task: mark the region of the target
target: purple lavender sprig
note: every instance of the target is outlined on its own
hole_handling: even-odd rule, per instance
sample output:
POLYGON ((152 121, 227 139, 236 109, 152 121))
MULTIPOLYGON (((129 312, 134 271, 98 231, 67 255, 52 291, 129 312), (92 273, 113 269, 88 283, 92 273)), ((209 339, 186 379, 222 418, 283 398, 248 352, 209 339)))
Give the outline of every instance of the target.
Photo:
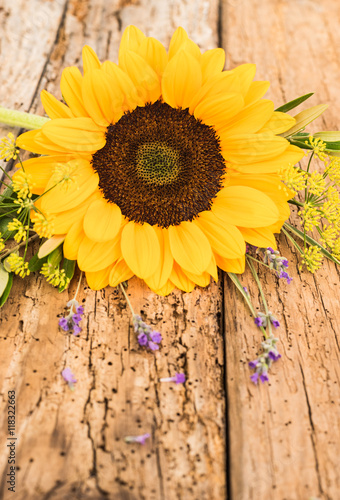
POLYGON ((62 376, 66 382, 67 382, 70 389, 73 390, 74 390, 74 385, 77 381, 75 378, 75 377, 71 371, 71 369, 67 367, 62 372, 62 376))
POLYGON ((275 270, 278 277, 285 279, 289 285, 294 278, 290 277, 287 271, 288 265, 288 259, 284 257, 280 256, 279 252, 270 247, 266 248, 261 248, 256 250, 256 253, 263 252, 263 262, 271 269, 275 270))
POLYGON ((138 314, 133 314, 133 321, 134 329, 137 335, 138 342, 140 346, 148 348, 153 351, 157 350, 159 349, 159 345, 162 340, 162 336, 161 336, 160 332, 154 330, 142 320, 141 316, 137 315, 138 314))
POLYGON ((147 439, 150 438, 150 434, 149 433, 145 433, 145 434, 137 436, 126 436, 125 438, 125 442, 130 443, 138 443, 142 445, 144 445, 147 439))
POLYGON ((268 372, 273 362, 278 361, 281 357, 276 347, 276 343, 279 341, 271 334, 266 340, 261 343, 262 348, 263 352, 258 358, 253 361, 249 361, 249 368, 255 369, 255 373, 250 377, 253 382, 257 384, 259 380, 263 383, 269 380, 268 376, 268 372))
POLYGON ((159 379, 160 382, 174 382, 177 384, 181 384, 185 383, 186 379, 186 377, 184 373, 177 373, 172 377, 167 377, 159 379))
POLYGON ((269 310, 267 314, 260 312, 256 313, 258 314, 254 321, 256 325, 257 326, 266 328, 269 322, 272 323, 275 328, 279 328, 280 324, 276 317, 275 317, 269 310))
POLYGON ((59 325, 64 331, 72 333, 76 336, 82 331, 81 327, 79 325, 80 322, 84 313, 84 308, 80 305, 76 299, 72 299, 66 304, 69 308, 69 314, 65 317, 61 318, 59 321, 59 325))

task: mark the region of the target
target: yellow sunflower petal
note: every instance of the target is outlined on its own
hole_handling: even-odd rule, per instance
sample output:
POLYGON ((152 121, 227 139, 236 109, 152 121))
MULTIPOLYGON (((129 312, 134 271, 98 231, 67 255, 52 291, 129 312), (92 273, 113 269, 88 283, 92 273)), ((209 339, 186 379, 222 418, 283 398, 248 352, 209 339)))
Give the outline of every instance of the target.
POLYGON ((101 70, 106 73, 110 77, 113 87, 119 89, 124 96, 124 100, 123 111, 129 111, 133 110, 137 106, 144 106, 144 102, 138 94, 135 86, 130 77, 116 64, 110 61, 105 61, 102 65, 101 70))
POLYGON ((248 227, 263 227, 274 223, 278 220, 279 214, 278 210, 274 202, 265 194, 253 188, 245 186, 231 186, 223 189, 219 192, 212 206, 212 210, 215 215, 223 221, 237 226, 248 227))
POLYGON ((104 147, 106 141, 104 131, 95 124, 92 119, 87 117, 82 118, 65 119, 61 118, 52 120, 43 125, 42 129, 42 133, 55 144, 63 148, 66 152, 70 151, 74 152, 83 151, 94 153, 98 150, 104 147))
POLYGON ((86 45, 85 45, 82 50, 83 70, 85 75, 88 71, 100 68, 101 64, 95 52, 90 46, 86 45))
POLYGON ((278 112, 274 112, 271 117, 259 132, 260 133, 271 132, 275 134, 280 134, 284 132, 294 126, 295 122, 295 118, 294 118, 286 113, 278 112))
POLYGON ((189 105, 195 95, 201 86, 202 80, 201 68, 198 61, 191 55, 182 50, 179 52, 170 60, 165 69, 162 80, 162 93, 164 101, 171 106, 175 108, 180 107, 184 109, 189 107, 189 105))
POLYGON ((239 230, 233 225, 226 222, 222 222, 212 211, 205 211, 200 213, 198 218, 193 222, 198 225, 208 239, 213 251, 226 258, 235 258, 239 257, 245 253, 245 242, 239 230))
POLYGON ((63 98, 71 110, 74 116, 79 117, 87 117, 89 113, 87 113, 82 99, 81 86, 83 77, 77 67, 68 67, 63 70, 62 74, 60 86, 63 98))
POLYGON ((283 153, 288 148, 289 144, 284 138, 273 135, 269 133, 263 134, 242 134, 230 136, 229 134, 220 133, 222 153, 223 157, 228 161, 239 164, 264 161, 283 153))
POLYGON ((177 263, 184 269, 194 274, 198 275, 204 272, 210 263, 212 256, 212 250, 208 239, 200 228, 196 225, 187 221, 185 221, 176 226, 170 226, 168 229, 171 252, 177 263))
POLYGON ((46 191, 50 190, 41 197, 41 206, 43 211, 51 213, 61 212, 72 209, 86 200, 97 188, 99 181, 98 174, 94 172, 89 162, 85 160, 72 160, 68 163, 75 168, 74 169, 71 175, 74 180, 65 187, 62 183, 57 185, 53 175, 46 186, 46 191))
POLYGON ((189 279, 187 275, 183 272, 182 268, 181 268, 175 261, 173 267, 170 277, 170 282, 172 283, 179 289, 189 293, 190 292, 195 288, 195 283, 189 279))
POLYGON ((245 97, 245 105, 249 105, 254 103, 261 99, 266 93, 268 90, 270 86, 270 82, 266 81, 254 81, 256 82, 252 82, 247 93, 245 97))
POLYGON ((156 73, 160 77, 162 76, 168 61, 168 57, 165 49, 163 45, 159 41, 152 37, 146 37, 141 43, 138 49, 138 53, 150 66, 156 73))
POLYGON ((182 269, 183 272, 192 282, 201 287, 205 287, 209 285, 210 283, 211 277, 209 273, 205 272, 199 275, 195 275, 187 271, 183 270, 182 269))
POLYGON ((146 284, 153 290, 157 289, 161 289, 165 285, 168 280, 172 270, 173 264, 173 258, 171 252, 168 233, 167 229, 161 229, 155 226, 154 225, 154 229, 158 238, 160 249, 160 264, 157 269, 155 273, 145 280, 146 284))
POLYGON ((173 283, 172 284, 170 280, 168 280, 166 284, 160 289, 151 289, 153 292, 161 296, 166 296, 170 294, 174 289, 175 287, 173 283))
POLYGON ((146 37, 142 31, 135 26, 129 25, 124 31, 121 40, 119 50, 119 55, 118 57, 119 61, 119 65, 122 65, 122 61, 124 56, 126 52, 131 51, 138 52, 139 47, 146 37))
MULTIPOLYGON (((43 193, 56 165, 67 162, 72 158, 64 155, 58 156, 43 156, 36 158, 31 158, 23 162, 22 162, 25 173, 29 174, 32 179, 33 187, 32 192, 39 195, 43 193)), ((15 173, 12 178, 15 179, 15 173)), ((22 170, 18 170, 19 173, 22 170)))
POLYGON ((64 148, 59 147, 55 144, 48 140, 50 139, 45 138, 41 132, 41 129, 26 132, 18 137, 16 143, 18 147, 22 148, 37 154, 50 155, 57 155, 61 153, 65 153, 64 148))
POLYGON ((70 260, 76 260, 77 258, 80 245, 85 237, 85 234, 83 230, 83 221, 84 220, 80 219, 73 224, 71 228, 68 232, 65 239, 63 249, 65 257, 70 260))
POLYGON ((182 27, 178 27, 174 33, 171 39, 169 47, 169 60, 173 58, 183 45, 189 38, 186 32, 182 27))
POLYGON ((252 82, 255 76, 256 70, 256 65, 247 63, 234 68, 234 73, 239 77, 240 85, 240 91, 244 97, 248 94, 252 82))
POLYGON ((219 47, 214 49, 208 50, 202 54, 200 62, 202 73, 202 83, 203 85, 206 81, 222 71, 225 64, 225 51, 219 47))
POLYGON ((128 51, 123 53, 120 65, 123 70, 128 74, 134 84, 138 94, 144 103, 148 102, 153 103, 158 100, 161 94, 161 90, 159 77, 149 64, 139 55, 136 52, 128 51))
POLYGON ((71 111, 68 106, 61 102, 57 99, 51 94, 45 90, 42 90, 40 95, 42 103, 46 113, 51 119, 58 118, 70 118, 75 117, 71 111))
POLYGON ((83 220, 85 214, 89 206, 92 202, 97 200, 102 199, 102 195, 99 190, 97 190, 92 194, 83 202, 77 206, 69 210, 64 211, 56 213, 53 221, 53 225, 55 234, 60 234, 67 233, 70 229, 72 225, 80 219, 83 220))
POLYGON ((241 173, 249 174, 254 173, 258 174, 267 173, 274 173, 279 171, 283 168, 285 168, 289 165, 294 165, 300 161, 304 156, 304 152, 298 147, 290 145, 288 147, 282 154, 270 159, 270 160, 253 163, 245 164, 233 164, 231 167, 241 173))
POLYGON ((221 126, 241 111, 244 105, 244 101, 242 95, 239 93, 228 93, 220 95, 211 96, 202 100, 194 110, 194 115, 196 119, 202 120, 204 124, 213 126, 217 128, 221 126))
POLYGON ((292 192, 285 187, 277 174, 251 174, 245 175, 237 173, 232 173, 227 176, 226 183, 229 186, 248 186, 264 193, 276 202, 282 202, 286 201, 292 197, 292 192))
POLYGON ((267 228, 246 228, 238 227, 243 236, 246 242, 252 245, 263 248, 271 247, 275 250, 277 247, 276 241, 272 231, 267 228))
POLYGON ((90 204, 84 218, 84 230, 87 237, 93 241, 100 242, 111 240, 116 236, 121 226, 122 216, 120 208, 116 205, 107 202, 103 199, 94 201, 90 204))
POLYGON ((240 134, 254 133, 258 132, 273 114, 274 106, 273 102, 269 100, 262 100, 245 108, 230 120, 226 121, 217 131, 225 136, 229 134, 231 135, 240 134))
POLYGON ((97 125, 106 127, 110 124, 119 120, 123 114, 122 107, 124 100, 124 95, 119 88, 114 86, 114 82, 103 70, 98 69, 87 72, 83 79, 82 86, 82 93, 85 107, 88 113, 97 125))
POLYGON ((87 272, 85 273, 87 282, 89 286, 92 290, 99 290, 106 287, 109 283, 109 277, 112 269, 112 265, 106 268, 99 271, 93 272, 87 272))
POLYGON ((219 268, 226 272, 230 272, 238 274, 242 274, 244 272, 245 268, 245 256, 242 257, 237 259, 226 259, 221 257, 216 254, 215 253, 216 263, 219 268))
POLYGON ((121 244, 122 255, 130 269, 139 277, 143 279, 148 278, 154 274, 160 264, 160 245, 155 231, 153 227, 147 223, 141 225, 130 221, 124 228, 122 233, 121 244))
POLYGON ((210 274, 216 283, 218 280, 218 271, 214 254, 212 255, 212 259, 209 265, 206 270, 207 273, 209 273, 209 276, 210 274))
POLYGON ((97 272, 111 265, 121 257, 120 242, 120 237, 118 236, 112 240, 98 243, 91 240, 86 236, 85 236, 80 244, 77 259, 79 268, 84 271, 89 272, 97 272))
POLYGON ((110 286, 115 287, 121 283, 133 277, 133 273, 127 265, 125 261, 122 258, 117 261, 112 268, 110 273, 109 280, 110 286))
POLYGON ((240 85, 239 76, 233 71, 225 71, 215 75, 206 82, 193 97, 190 103, 189 107, 189 111, 192 115, 195 109, 203 99, 209 99, 210 97, 214 97, 221 94, 230 93, 240 93, 240 85))

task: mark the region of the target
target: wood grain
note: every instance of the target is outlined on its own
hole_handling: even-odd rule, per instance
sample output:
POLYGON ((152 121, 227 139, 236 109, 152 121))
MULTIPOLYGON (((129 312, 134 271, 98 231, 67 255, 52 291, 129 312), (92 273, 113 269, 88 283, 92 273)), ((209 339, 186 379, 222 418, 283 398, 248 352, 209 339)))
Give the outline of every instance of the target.
MULTIPOLYGON (((294 500, 307 499, 337 500, 339 496, 339 424, 339 361, 340 273, 328 262, 316 276, 297 270, 297 256, 280 236, 280 250, 289 260, 294 282, 289 286, 260 271, 271 310, 277 314, 282 325, 278 332, 283 359, 274 366, 269 384, 257 387, 250 383, 248 361, 255 358, 261 338, 237 292, 222 273, 219 283, 187 294, 176 291, 165 299, 155 296, 135 278, 129 282, 128 293, 136 310, 164 336, 162 351, 152 355, 138 349, 126 303, 118 288, 93 293, 83 282, 81 292, 86 321, 79 339, 62 333, 56 325, 77 285, 77 277, 68 291, 60 295, 36 275, 25 281, 16 278, 12 296, 0 313, 0 345, 2 414, 0 453, 0 498, 11 498, 6 485, 7 390, 17 390, 17 499, 76 499, 171 500, 175 499, 248 500, 262 498, 294 500), (171 375, 184 370, 189 378, 185 386, 160 383, 159 378, 171 375), (78 378, 76 390, 71 393, 59 374, 68 365, 78 378), (144 447, 124 443, 124 436, 150 432, 151 438, 144 447)), ((333 104, 315 127, 337 130, 340 105, 338 90, 340 78, 339 33, 340 8, 337 1, 241 0, 171 0, 57 0, 3 1, 0 8, 0 52, 1 104, 43 115, 38 93, 44 88, 61 98, 59 84, 62 68, 73 64, 81 68, 80 51, 85 42, 94 48, 101 59, 117 59, 119 39, 126 25, 134 24, 167 45, 176 26, 182 25, 203 49, 224 46, 229 68, 248 61, 258 64, 257 78, 271 80, 269 95, 278 105, 306 92, 315 91, 310 105, 326 102, 333 104)), ((258 293, 248 272, 243 278, 256 306, 260 307, 258 293)), ((1 137, 10 129, 0 128, 1 137)))

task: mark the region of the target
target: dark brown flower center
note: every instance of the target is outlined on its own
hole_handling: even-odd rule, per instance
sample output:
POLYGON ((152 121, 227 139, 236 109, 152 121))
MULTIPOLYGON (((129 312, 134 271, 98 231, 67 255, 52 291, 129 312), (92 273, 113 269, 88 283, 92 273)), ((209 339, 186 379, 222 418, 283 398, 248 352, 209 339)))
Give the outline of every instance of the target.
POLYGON ((176 109, 158 101, 153 104, 148 104, 124 115, 117 123, 109 126, 106 133, 106 146, 93 155, 92 164, 94 169, 99 175, 99 186, 106 200, 118 205, 125 217, 139 223, 147 222, 162 227, 179 224, 183 221, 191 221, 198 213, 211 208, 212 201, 222 186, 222 179, 225 172, 225 164, 222 156, 218 137, 213 128, 200 122, 186 110, 176 109))

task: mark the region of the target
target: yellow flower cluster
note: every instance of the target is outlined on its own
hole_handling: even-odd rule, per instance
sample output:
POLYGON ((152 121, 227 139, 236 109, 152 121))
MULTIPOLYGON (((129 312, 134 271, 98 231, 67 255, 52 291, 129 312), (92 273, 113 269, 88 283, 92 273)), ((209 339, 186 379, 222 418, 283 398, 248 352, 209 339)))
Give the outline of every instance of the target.
POLYGON ((313 147, 313 151, 316 156, 322 161, 327 161, 328 157, 324 152, 326 148, 326 143, 320 138, 314 138, 313 136, 309 136, 309 140, 305 142, 307 144, 313 147))
POLYGON ((12 159, 17 159, 19 151, 16 147, 14 135, 10 132, 8 135, 0 140, 0 160, 3 160, 8 161, 12 159))
POLYGON ((5 248, 5 244, 3 238, 2 239, 2 234, 0 231, 0 252, 5 248))
POLYGON ((307 176, 306 172, 297 167, 291 165, 287 168, 280 171, 280 176, 282 180, 287 187, 296 193, 304 189, 305 189, 307 176))
POLYGON ((14 273, 18 275, 22 278, 29 275, 30 274, 30 270, 28 268, 28 262, 25 262, 23 257, 22 257, 12 252, 6 260, 6 262, 14 273))
POLYGON ((64 270, 57 269, 49 263, 44 263, 40 272, 46 278, 47 282, 56 287, 60 286, 64 287, 67 286, 70 280, 66 275, 64 270))
POLYGON ((12 183, 13 191, 17 193, 18 198, 26 199, 27 198, 31 198, 32 194, 33 183, 32 183, 30 174, 26 174, 23 170, 20 170, 16 175, 12 183))
POLYGON ((32 217, 31 221, 35 224, 33 226, 33 230, 42 238, 50 238, 53 234, 54 229, 53 224, 53 220, 54 220, 52 216, 45 217, 42 213, 35 212, 32 217))
POLYGON ((74 172, 76 169, 77 165, 73 164, 66 163, 64 164, 58 164, 54 169, 53 180, 56 184, 60 184, 66 191, 73 182, 75 182, 75 176, 74 172))
POLYGON ((24 226, 22 222, 15 218, 10 222, 8 223, 7 227, 9 231, 16 231, 16 233, 14 236, 14 240, 19 243, 22 240, 26 237, 29 226, 27 225, 24 226))
MULTIPOLYGON (((305 264, 308 270, 312 273, 313 273, 321 267, 323 259, 323 256, 321 250, 318 246, 311 245, 311 246, 305 249, 302 255, 302 264, 305 264)), ((300 266, 300 270, 301 268, 303 266, 300 266)))
POLYGON ((302 218, 305 230, 309 231, 313 230, 313 227, 317 227, 319 224, 321 220, 321 216, 320 211, 317 207, 314 206, 312 202, 305 202, 304 206, 303 207, 298 213, 302 218))

